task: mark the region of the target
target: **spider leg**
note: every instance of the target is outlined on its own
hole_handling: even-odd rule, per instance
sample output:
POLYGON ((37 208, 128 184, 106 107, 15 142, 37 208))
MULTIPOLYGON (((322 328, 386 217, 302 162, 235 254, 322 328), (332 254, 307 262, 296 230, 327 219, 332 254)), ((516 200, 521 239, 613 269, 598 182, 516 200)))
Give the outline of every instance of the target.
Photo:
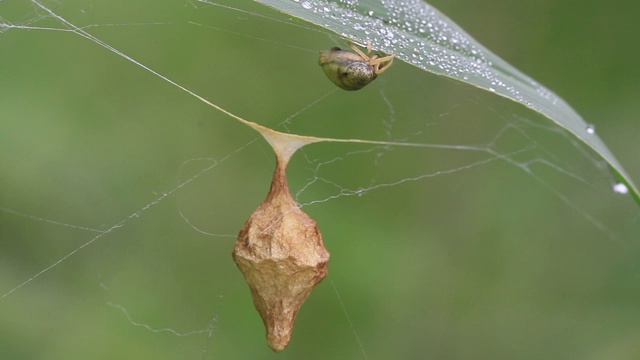
POLYGON ((367 47, 368 50, 366 54, 356 46, 356 45, 351 42, 348 43, 349 46, 361 57, 366 61, 370 61, 370 59, 369 55, 371 52, 371 47, 370 49, 371 44, 368 40, 367 47))
POLYGON ((383 57, 377 57, 377 55, 374 55, 369 62, 369 64, 375 68, 375 74, 377 75, 382 73, 388 69, 392 64, 395 57, 395 54, 391 54, 391 55, 383 57))
POLYGON ((372 51, 372 44, 370 40, 367 40, 367 55, 369 55, 372 51))

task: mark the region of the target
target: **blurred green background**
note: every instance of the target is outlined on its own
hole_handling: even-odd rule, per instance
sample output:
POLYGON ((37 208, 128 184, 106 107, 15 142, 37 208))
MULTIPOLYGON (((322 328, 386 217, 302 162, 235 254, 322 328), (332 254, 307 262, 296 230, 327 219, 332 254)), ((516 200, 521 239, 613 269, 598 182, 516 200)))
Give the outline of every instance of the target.
MULTIPOLYGON (((265 345, 264 330, 246 285, 230 257, 237 232, 267 193, 274 164, 273 153, 256 133, 94 42, 63 29, 63 23, 27 1, 0 1, 0 21, 26 28, 2 28, 0 40, 0 359, 19 359, 637 359, 640 355, 640 210, 629 198, 612 193, 609 175, 596 158, 546 120, 515 104, 453 81, 432 76, 399 61, 369 87, 350 94, 334 88, 316 64, 318 50, 345 44, 335 35, 248 1, 219 1, 247 12, 187 1, 94 2, 86 1, 43 2, 55 13, 150 68, 240 116, 280 130, 308 135, 477 146, 512 154, 513 165, 487 152, 342 144, 315 144, 295 156, 288 170, 293 195, 318 222, 331 255, 330 276, 316 289, 300 312, 289 349, 276 355, 265 345)), ((431 2, 490 49, 567 100, 591 123, 638 184, 640 175, 637 115, 640 109, 638 2, 508 1, 477 2, 456 0, 431 2)))

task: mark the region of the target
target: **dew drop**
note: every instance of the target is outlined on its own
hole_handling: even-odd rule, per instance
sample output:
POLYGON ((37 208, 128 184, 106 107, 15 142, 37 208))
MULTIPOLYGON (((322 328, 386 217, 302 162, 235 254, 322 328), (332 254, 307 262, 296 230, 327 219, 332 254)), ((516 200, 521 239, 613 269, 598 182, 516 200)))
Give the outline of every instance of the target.
POLYGON ((621 194, 627 194, 629 191, 628 187, 624 184, 620 182, 616 182, 613 186, 614 193, 615 192, 621 194))
POLYGON ((312 4, 308 1, 304 1, 301 5, 304 9, 310 9, 312 8, 312 4))
POLYGON ((589 134, 595 134, 595 126, 591 124, 588 124, 586 128, 586 132, 589 134))

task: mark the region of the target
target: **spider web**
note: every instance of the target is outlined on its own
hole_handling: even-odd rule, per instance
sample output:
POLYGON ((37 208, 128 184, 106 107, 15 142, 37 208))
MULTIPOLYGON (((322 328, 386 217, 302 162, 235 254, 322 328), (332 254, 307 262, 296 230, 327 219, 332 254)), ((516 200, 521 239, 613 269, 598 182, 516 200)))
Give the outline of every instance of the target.
POLYGON ((345 42, 319 29, 251 3, 219 2, 105 2, 81 1, 0 1, 0 35, 3 114, 0 151, 2 163, 0 282, 1 358, 303 358, 415 358, 418 353, 430 358, 469 358, 480 352, 490 358, 513 358, 524 347, 531 358, 548 358, 551 351, 566 351, 574 358, 605 349, 639 332, 637 310, 637 265, 639 212, 630 198, 612 191, 613 181, 606 165, 567 133, 519 105, 458 83, 434 77, 400 62, 361 92, 345 93, 326 81, 316 63, 318 50, 345 42), (264 330, 245 284, 230 255, 238 230, 266 195, 274 165, 273 152, 255 132, 199 100, 196 95, 247 119, 277 130, 305 135, 379 142, 321 143, 306 147, 292 159, 288 173, 291 189, 302 208, 317 220, 332 256, 329 279, 315 290, 299 314, 290 348, 276 356, 264 344, 264 330))

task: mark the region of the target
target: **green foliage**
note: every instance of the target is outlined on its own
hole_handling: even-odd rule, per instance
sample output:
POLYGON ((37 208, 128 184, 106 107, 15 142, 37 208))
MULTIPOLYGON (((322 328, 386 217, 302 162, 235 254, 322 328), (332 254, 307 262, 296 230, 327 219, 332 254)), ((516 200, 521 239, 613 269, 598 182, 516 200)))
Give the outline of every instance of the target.
POLYGON ((439 11, 421 0, 401 1, 376 1, 338 2, 322 0, 254 0, 323 27, 347 39, 362 42, 371 41, 377 48, 389 53, 395 53, 399 59, 432 73, 452 78, 495 93, 520 103, 544 115, 567 130, 594 150, 611 166, 617 180, 625 184, 640 205, 640 193, 623 167, 594 131, 593 126, 588 124, 564 100, 517 69, 487 49, 439 11))
MULTIPOLYGON (((28 1, 0 1, 0 21, 14 27, 1 27, 0 138, 0 359, 415 359, 636 359, 640 351, 639 212, 632 198, 612 193, 610 172, 595 153, 539 113, 505 98, 400 61, 365 88, 352 93, 336 89, 317 64, 318 51, 347 43, 325 29, 256 3, 231 0, 214 3, 145 0, 116 2, 76 1, 40 1, 59 16, 148 67, 242 117, 282 131, 306 135, 415 143, 425 147, 386 146, 352 143, 324 143, 307 146, 293 157, 287 174, 294 198, 317 221, 330 254, 329 277, 314 291, 300 311, 289 349, 276 355, 265 345, 264 330, 246 285, 230 256, 239 229, 268 192, 274 165, 273 152, 257 133, 91 40, 28 1)), ((505 1, 494 8, 476 1, 443 1, 441 6, 511 62, 558 88, 590 120, 634 178, 640 178, 637 135, 637 77, 636 16, 640 3, 557 4, 551 1, 530 3, 505 1)))

